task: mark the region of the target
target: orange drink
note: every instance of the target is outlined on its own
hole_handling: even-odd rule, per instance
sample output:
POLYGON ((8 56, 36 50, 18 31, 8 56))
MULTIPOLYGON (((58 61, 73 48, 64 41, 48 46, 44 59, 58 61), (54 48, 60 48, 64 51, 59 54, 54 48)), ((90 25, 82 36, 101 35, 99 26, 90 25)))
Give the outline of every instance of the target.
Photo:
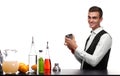
POLYGON ((20 64, 16 61, 3 61, 2 68, 3 72, 5 72, 5 74, 14 74, 18 71, 19 65, 20 64))

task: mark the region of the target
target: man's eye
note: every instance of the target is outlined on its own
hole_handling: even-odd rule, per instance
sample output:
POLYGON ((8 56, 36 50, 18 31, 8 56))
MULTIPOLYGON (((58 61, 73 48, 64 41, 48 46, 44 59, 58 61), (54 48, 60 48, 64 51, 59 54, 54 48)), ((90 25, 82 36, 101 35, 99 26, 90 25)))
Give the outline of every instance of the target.
POLYGON ((92 18, 88 16, 88 19, 92 18))

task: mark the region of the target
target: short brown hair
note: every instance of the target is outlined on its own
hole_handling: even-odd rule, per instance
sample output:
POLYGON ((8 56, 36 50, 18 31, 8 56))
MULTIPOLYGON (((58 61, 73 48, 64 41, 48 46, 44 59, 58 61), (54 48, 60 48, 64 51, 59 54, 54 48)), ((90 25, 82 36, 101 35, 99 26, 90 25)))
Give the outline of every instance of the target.
POLYGON ((98 12, 99 14, 100 19, 103 15, 103 12, 101 8, 97 6, 92 6, 89 10, 89 12, 98 12))

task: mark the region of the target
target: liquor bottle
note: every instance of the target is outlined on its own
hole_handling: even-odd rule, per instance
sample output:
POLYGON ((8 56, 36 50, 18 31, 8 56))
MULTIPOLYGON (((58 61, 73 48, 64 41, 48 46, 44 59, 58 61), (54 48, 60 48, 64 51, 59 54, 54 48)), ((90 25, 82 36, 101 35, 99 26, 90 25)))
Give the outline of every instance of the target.
POLYGON ((50 75, 51 73, 51 62, 49 52, 49 48, 48 43, 47 41, 46 51, 44 64, 44 74, 46 75, 50 75))
POLYGON ((1 50, 0 51, 0 74, 3 74, 3 70, 2 66, 3 62, 3 56, 1 50))
POLYGON ((0 66, 2 64, 3 60, 3 56, 1 50, 0 51, 0 66))
POLYGON ((44 62, 43 55, 43 51, 41 50, 39 50, 39 54, 38 63, 38 74, 43 74, 44 72, 44 62))
POLYGON ((37 72, 37 67, 36 69, 32 69, 33 66, 37 65, 37 54, 35 49, 34 38, 32 36, 32 40, 31 47, 28 57, 30 58, 28 58, 29 68, 29 73, 28 71, 29 75, 34 74, 38 73, 37 72))

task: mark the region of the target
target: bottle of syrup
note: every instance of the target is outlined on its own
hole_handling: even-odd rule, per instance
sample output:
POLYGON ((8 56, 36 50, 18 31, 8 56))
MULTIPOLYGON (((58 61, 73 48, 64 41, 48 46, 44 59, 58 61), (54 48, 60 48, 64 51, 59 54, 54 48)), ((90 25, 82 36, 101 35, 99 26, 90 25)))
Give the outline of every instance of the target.
POLYGON ((49 52, 49 48, 48 43, 47 41, 46 51, 44 63, 44 74, 46 75, 50 75, 51 73, 51 62, 49 52))

